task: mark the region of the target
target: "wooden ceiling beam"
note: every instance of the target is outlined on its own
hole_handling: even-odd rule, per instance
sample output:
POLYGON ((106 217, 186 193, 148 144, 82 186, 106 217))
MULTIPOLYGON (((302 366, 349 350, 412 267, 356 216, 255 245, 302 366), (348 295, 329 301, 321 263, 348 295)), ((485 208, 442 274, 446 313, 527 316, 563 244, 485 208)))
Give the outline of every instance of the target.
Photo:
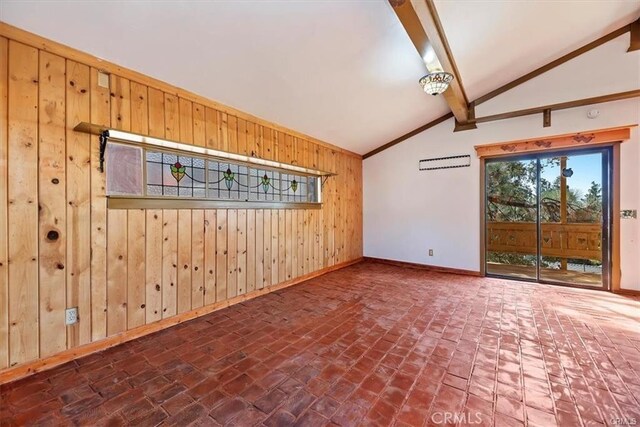
POLYGON ((637 51, 635 50, 640 50, 640 18, 634 22, 630 24, 630 45, 627 52, 637 51))
POLYGON ((429 73, 438 69, 451 73, 454 77, 447 90, 442 94, 456 119, 460 124, 467 124, 469 120, 469 103, 461 81, 460 74, 456 65, 434 5, 432 0, 389 0, 395 12, 408 35, 424 62, 429 73))
MULTIPOLYGON (((640 41, 636 41, 640 35, 636 35, 634 40, 633 29, 634 25, 638 27, 640 19, 630 24, 627 24, 551 62, 504 85, 474 100, 472 104, 476 106, 493 98, 562 64, 576 57, 631 31, 631 43, 629 51, 640 49, 640 41)), ((370 157, 420 133, 434 126, 447 120, 452 117, 451 113, 444 115, 377 148, 363 155, 363 159, 370 157)), ((640 34, 640 29, 636 29, 636 34, 640 34)))
POLYGON ((544 113, 547 109, 549 112, 560 110, 573 108, 583 106, 603 103, 627 99, 640 97, 640 90, 633 90, 622 92, 600 96, 547 105, 502 113, 476 118, 476 123, 483 123, 519 117, 535 114, 544 113))

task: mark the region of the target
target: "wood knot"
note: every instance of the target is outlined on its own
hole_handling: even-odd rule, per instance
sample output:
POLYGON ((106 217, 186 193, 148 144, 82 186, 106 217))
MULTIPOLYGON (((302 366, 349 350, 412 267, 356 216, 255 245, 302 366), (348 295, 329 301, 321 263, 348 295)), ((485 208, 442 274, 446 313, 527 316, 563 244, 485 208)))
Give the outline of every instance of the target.
POLYGON ((59 180, 58 178, 54 178, 50 181, 55 185, 59 184, 59 180))
POLYGON ((58 231, 54 230, 50 230, 47 234, 47 239, 52 241, 56 241, 59 237, 59 235, 58 231))

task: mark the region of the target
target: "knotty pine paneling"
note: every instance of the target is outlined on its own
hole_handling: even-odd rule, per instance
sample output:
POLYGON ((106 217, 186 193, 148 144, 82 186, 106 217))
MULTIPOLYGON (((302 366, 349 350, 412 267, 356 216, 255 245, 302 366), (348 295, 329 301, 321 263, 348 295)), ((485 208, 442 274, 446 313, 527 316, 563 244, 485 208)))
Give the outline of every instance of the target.
POLYGON ((361 158, 244 117, 210 107, 211 102, 183 99, 178 91, 170 93, 111 73, 108 89, 98 85, 98 68, 71 59, 0 37, 0 274, 0 370, 26 363, 186 312, 300 277, 362 256, 362 205, 361 158), (269 209, 163 210, 108 210, 106 205, 105 176, 98 170, 99 160, 98 137, 72 131, 74 126, 82 120, 133 132, 336 172, 324 185, 322 210, 269 209), (64 310, 68 307, 79 307, 79 323, 65 327, 64 310))

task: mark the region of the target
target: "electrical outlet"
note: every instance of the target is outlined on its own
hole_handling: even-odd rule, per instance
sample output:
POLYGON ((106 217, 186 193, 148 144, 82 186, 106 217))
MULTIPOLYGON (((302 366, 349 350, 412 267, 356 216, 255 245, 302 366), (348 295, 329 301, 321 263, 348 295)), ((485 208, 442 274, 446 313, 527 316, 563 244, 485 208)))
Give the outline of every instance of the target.
POLYGON ((74 324, 78 322, 78 311, 77 307, 74 307, 66 309, 65 314, 65 323, 66 325, 70 325, 74 324))
POLYGON ((428 254, 430 255, 428 256, 433 256, 434 252, 433 253, 433 249, 429 249, 428 254))

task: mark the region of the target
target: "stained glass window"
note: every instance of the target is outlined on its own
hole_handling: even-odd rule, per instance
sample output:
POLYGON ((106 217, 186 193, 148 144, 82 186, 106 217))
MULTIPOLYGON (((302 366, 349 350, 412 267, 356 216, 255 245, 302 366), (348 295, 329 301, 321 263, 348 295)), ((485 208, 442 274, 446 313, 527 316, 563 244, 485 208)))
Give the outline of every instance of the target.
POLYGON ((166 152, 145 150, 135 147, 121 146, 138 151, 138 157, 132 152, 125 157, 127 170, 126 175, 112 165, 123 164, 117 152, 107 162, 108 174, 114 175, 112 181, 116 182, 125 181, 134 183, 123 188, 112 185, 113 191, 108 191, 108 195, 140 195, 153 198, 186 198, 218 200, 308 203, 319 202, 318 177, 287 173, 277 170, 257 168, 231 162, 205 159, 193 156, 187 156, 166 152), (142 170, 141 160, 143 151, 145 160, 144 174, 142 170), (146 175, 144 195, 142 189, 142 175, 146 175), (127 188, 139 189, 131 193, 127 188), (129 165, 137 162, 137 167, 129 165))
POLYGON ((147 151, 146 156, 147 180, 146 186, 147 195, 154 196, 186 197, 205 198, 206 183, 205 160, 188 156, 181 156, 176 154, 147 151))

